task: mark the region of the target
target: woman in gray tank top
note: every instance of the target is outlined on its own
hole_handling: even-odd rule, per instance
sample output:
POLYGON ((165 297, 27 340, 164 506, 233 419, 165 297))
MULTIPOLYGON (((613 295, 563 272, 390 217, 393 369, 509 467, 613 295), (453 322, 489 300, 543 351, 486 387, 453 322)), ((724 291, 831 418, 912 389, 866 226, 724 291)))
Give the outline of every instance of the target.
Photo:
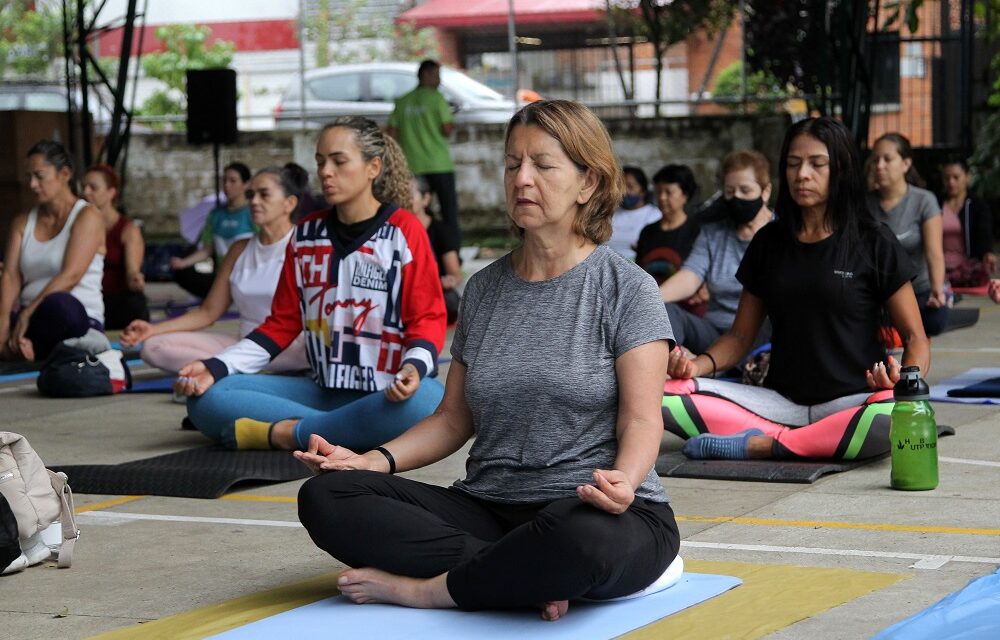
POLYGON ((522 245, 469 279, 454 339, 445 396, 436 412, 384 446, 359 455, 313 436, 307 451, 295 454, 321 475, 304 484, 299 497, 299 517, 318 546, 354 569, 341 573, 338 588, 356 603, 381 602, 416 607, 478 609, 542 606, 545 620, 565 616, 572 598, 612 599, 648 589, 676 559, 680 536, 662 486, 653 469, 662 430, 660 404, 672 332, 653 277, 603 244, 611 234, 611 216, 622 195, 622 176, 606 130, 593 114, 577 103, 556 100, 531 103, 516 114, 507 129, 505 172, 506 209, 522 245), (446 489, 390 475, 425 466, 454 453, 473 437, 464 478, 446 489))
MULTIPOLYGON (((92 330, 103 331, 104 309, 101 286, 105 248, 105 232, 102 214, 75 195, 72 186, 74 173, 71 160, 61 144, 44 140, 35 144, 27 153, 31 187, 38 203, 30 212, 19 214, 11 223, 5 254, 7 263, 0 281, 0 359, 13 360, 45 359, 54 346, 65 339, 80 337, 92 330)), ((102 348, 111 348, 99 334, 102 348)))

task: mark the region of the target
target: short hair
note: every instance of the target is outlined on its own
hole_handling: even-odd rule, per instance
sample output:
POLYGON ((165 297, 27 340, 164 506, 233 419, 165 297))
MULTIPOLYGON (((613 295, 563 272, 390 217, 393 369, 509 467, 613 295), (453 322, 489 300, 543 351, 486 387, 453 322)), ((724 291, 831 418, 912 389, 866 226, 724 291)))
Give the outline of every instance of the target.
POLYGON ((112 166, 106 163, 99 163, 88 167, 84 174, 95 173, 100 174, 104 180, 106 187, 115 189, 116 193, 112 202, 116 205, 120 194, 120 180, 118 175, 112 166))
POLYGON ((431 59, 424 59, 420 64, 418 68, 417 74, 418 78, 423 77, 426 72, 438 69, 441 67, 440 63, 435 60, 431 59))
MULTIPOLYGON (((579 103, 567 100, 542 100, 523 106, 509 121, 505 137, 505 150, 509 142, 513 129, 520 125, 535 125, 559 142, 561 147, 582 175, 588 170, 593 172, 597 182, 595 190, 588 202, 583 205, 577 215, 574 226, 576 233, 599 245, 610 238, 612 229, 611 220, 624 195, 624 182, 623 175, 608 133, 601 121, 586 107, 579 103)), ((516 233, 523 237, 523 229, 513 226, 516 233)))
POLYGON ((291 213, 291 218, 295 219, 300 209, 304 193, 308 185, 309 177, 308 172, 296 163, 290 162, 282 166, 272 165, 259 170, 254 176, 259 176, 265 174, 273 176, 286 197, 295 197, 297 201, 295 208, 291 213))
POLYGON ((732 172, 749 168, 753 170, 755 178, 760 187, 764 189, 771 185, 770 164, 768 160, 761 152, 751 149, 738 149, 727 154, 722 161, 722 177, 732 172))
POLYGON ((661 184, 677 184, 687 198, 691 199, 697 191, 697 184, 692 170, 687 165, 679 164, 669 164, 664 166, 654 174, 653 181, 654 185, 661 184))
POLYGON ((72 175, 75 169, 72 157, 68 153, 64 146, 60 142, 44 139, 35 143, 28 151, 25 157, 30 157, 34 155, 41 155, 46 163, 51 164, 58 172, 64 168, 68 168, 72 175))
POLYGON ((108 188, 113 188, 117 191, 120 190, 120 179, 113 167, 106 163, 98 163, 86 169, 85 174, 92 173, 100 173, 104 179, 105 183, 108 188))
POLYGON ((642 193, 645 194, 648 190, 648 179, 644 171, 640 167, 634 166, 623 166, 622 169, 623 176, 630 175, 635 179, 639 186, 642 193))
POLYGON ((231 162, 224 167, 224 173, 231 170, 238 173, 243 183, 249 181, 251 177, 251 171, 247 165, 241 162, 231 162))

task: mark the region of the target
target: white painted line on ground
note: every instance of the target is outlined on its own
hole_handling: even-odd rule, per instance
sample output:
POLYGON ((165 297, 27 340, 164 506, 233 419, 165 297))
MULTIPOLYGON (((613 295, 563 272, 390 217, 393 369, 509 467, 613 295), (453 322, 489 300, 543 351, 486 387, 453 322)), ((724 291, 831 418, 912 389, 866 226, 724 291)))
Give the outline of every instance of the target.
POLYGON ((689 541, 681 541, 683 547, 775 553, 788 553, 861 557, 870 557, 895 559, 918 560, 911 567, 916 568, 935 569, 949 562, 957 562, 994 564, 1000 564, 1000 558, 920 554, 872 551, 849 549, 837 549, 764 545, 733 544, 689 541))
POLYGON ((994 347, 963 348, 944 348, 934 347, 932 351, 939 353, 996 353, 1000 352, 1000 348, 994 347))
POLYGON ((938 461, 944 462, 991 467, 1000 467, 1000 462, 979 460, 959 458, 941 456, 938 461))
MULTIPOLYGON (((841 549, 717 543, 711 542, 681 541, 681 547, 737 551, 864 557, 912 560, 917 561, 910 567, 921 569, 937 569, 950 562, 980 563, 996 565, 1000 564, 1000 558, 922 554, 841 549)), ((89 511, 77 515, 77 521, 86 524, 104 525, 119 524, 132 521, 155 521, 184 522, 249 526, 263 526, 287 528, 301 528, 300 522, 286 521, 186 516, 178 516, 100 511, 89 511)))
POLYGON ((99 511, 91 511, 78 514, 75 519, 84 522, 93 519, 101 521, 92 524, 119 524, 129 521, 162 521, 219 524, 247 526, 265 526, 289 528, 298 528, 302 527, 301 523, 292 521, 283 521, 190 516, 179 516, 99 511))
POLYGON ((35 389, 37 385, 33 384, 14 386, 16 387, 8 387, 0 388, 0 394, 7 393, 11 393, 16 391, 20 391, 30 389, 35 389))

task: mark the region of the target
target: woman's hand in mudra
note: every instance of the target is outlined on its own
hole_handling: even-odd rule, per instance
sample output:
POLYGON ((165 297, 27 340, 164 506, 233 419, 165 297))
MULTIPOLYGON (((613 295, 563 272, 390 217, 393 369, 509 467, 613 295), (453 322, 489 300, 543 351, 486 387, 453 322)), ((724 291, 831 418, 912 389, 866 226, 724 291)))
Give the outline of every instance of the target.
POLYGON ((634 500, 634 490, 624 472, 617 470, 605 470, 597 469, 593 472, 594 484, 582 485, 577 487, 576 491, 580 500, 602 510, 616 515, 625 512, 634 500))
POLYGON ((333 445, 317 434, 311 434, 309 441, 309 447, 304 451, 293 451, 294 457, 304 463, 315 475, 327 471, 346 470, 369 470, 384 471, 373 460, 344 447, 333 445))
POLYGON ((887 358, 888 366, 880 362, 875 363, 871 370, 867 371, 866 376, 866 380, 870 389, 877 391, 887 389, 892 389, 899 380, 901 367, 899 362, 890 354, 887 358))

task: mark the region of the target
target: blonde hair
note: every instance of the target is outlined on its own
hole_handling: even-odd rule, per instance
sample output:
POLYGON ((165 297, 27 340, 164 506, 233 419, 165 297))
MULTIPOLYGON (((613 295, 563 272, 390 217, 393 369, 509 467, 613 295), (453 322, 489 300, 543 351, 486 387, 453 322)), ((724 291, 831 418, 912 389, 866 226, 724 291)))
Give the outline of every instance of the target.
POLYGON ((753 170, 755 178, 762 190, 771 185, 770 166, 768 159, 761 152, 751 149, 738 149, 727 154, 722 161, 722 176, 749 168, 753 170))
POLYGON ((382 174, 384 178, 380 197, 377 198, 383 202, 392 202, 407 210, 412 210, 413 206, 410 182, 412 175, 403 152, 397 141, 386 134, 385 139, 386 149, 382 174))
MULTIPOLYGON (((609 134, 599 119, 586 107, 576 102, 565 100, 544 100, 528 104, 515 114, 508 124, 505 140, 505 147, 509 142, 513 129, 520 125, 535 125, 558 141, 567 155, 582 175, 591 170, 597 182, 595 190, 589 200, 579 208, 575 221, 574 232, 598 245, 610 239, 612 230, 611 219, 616 208, 621 201, 625 190, 623 173, 613 149, 609 134)), ((523 237, 524 230, 512 223, 511 228, 518 236, 523 237)))

